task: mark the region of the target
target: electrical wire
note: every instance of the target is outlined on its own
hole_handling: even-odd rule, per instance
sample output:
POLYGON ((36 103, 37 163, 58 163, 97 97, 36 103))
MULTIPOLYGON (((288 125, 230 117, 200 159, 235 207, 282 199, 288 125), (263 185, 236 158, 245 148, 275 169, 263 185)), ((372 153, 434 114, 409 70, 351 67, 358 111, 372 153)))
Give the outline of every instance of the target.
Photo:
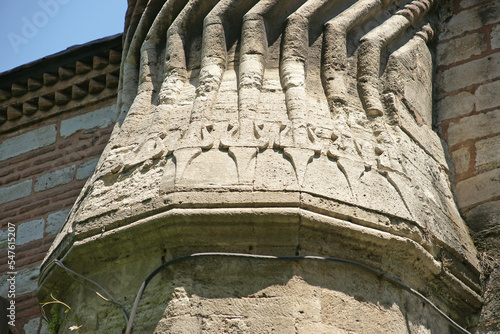
POLYGON ((56 259, 51 262, 51 265, 56 265, 62 268, 66 273, 69 276, 75 281, 82 285, 84 288, 93 292, 105 301, 119 306, 127 324, 128 324, 129 320, 127 312, 124 306, 117 301, 110 293, 99 284, 93 280, 84 276, 81 274, 65 266, 60 260, 56 259), (100 289, 106 296, 105 297, 98 291, 87 286, 85 283, 78 279, 78 278, 82 279, 92 284, 100 289))
POLYGON ((434 303, 417 291, 403 283, 397 280, 387 276, 384 272, 355 261, 339 258, 320 256, 283 256, 261 255, 239 253, 207 252, 203 253, 197 253, 181 256, 165 262, 154 270, 145 280, 142 284, 136 296, 130 315, 125 334, 131 334, 133 324, 141 298, 149 282, 162 270, 176 263, 189 259, 200 257, 232 257, 258 259, 281 260, 318 260, 342 263, 352 265, 363 269, 377 276, 385 279, 391 283, 402 288, 418 297, 428 304, 440 314, 450 325, 463 334, 472 334, 462 327, 437 307, 434 303))

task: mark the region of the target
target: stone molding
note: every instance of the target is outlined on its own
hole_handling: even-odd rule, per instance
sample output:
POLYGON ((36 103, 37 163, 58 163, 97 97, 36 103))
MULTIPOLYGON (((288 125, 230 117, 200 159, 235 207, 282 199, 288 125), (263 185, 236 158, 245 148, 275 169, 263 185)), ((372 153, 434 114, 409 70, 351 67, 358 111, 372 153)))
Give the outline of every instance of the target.
MULTIPOLYGON (((450 188, 449 172, 440 137, 433 131, 433 56, 428 43, 434 35, 434 1, 414 0, 401 7, 393 1, 371 0, 347 1, 341 5, 327 0, 296 1, 264 0, 176 0, 138 2, 125 38, 117 105, 120 116, 96 170, 78 198, 61 233, 56 238, 44 264, 40 295, 43 300, 61 279, 61 272, 50 264, 54 258, 63 258, 78 269, 78 259, 87 255, 95 271, 109 255, 121 264, 131 260, 126 257, 148 258, 150 243, 172 256, 206 250, 223 251, 250 245, 264 254, 287 252, 351 257, 400 277, 418 290, 434 295, 438 304, 452 316, 471 326, 480 307, 479 264, 469 232, 459 213, 450 188), (261 229, 256 240, 252 234, 238 235, 258 224, 261 229)), ((69 284, 59 294, 75 299, 69 284)))
MULTIPOLYGON (((93 263, 92 272, 98 272, 125 262, 152 262, 151 254, 161 254, 163 249, 168 248, 168 259, 189 254, 190 249, 208 252, 248 252, 252 254, 273 255, 301 254, 337 257, 356 261, 386 273, 390 277, 406 284, 427 296, 439 307, 463 325, 468 327, 474 320, 474 315, 481 306, 480 287, 454 275, 448 266, 435 259, 431 252, 407 237, 394 235, 391 231, 386 232, 374 226, 369 227, 354 221, 357 217, 336 218, 304 208, 286 206, 253 208, 249 207, 214 208, 173 208, 165 212, 156 213, 101 233, 92 235, 81 235, 62 253, 57 256, 67 266, 83 275, 91 275, 88 263, 93 263), (82 263, 81 258, 87 259, 82 263)), ((38 294, 39 300, 48 300, 51 295, 67 294, 78 287, 77 283, 60 268, 47 261, 40 275, 39 285, 45 287, 38 294)), ((134 292, 118 298, 133 301, 134 292)))

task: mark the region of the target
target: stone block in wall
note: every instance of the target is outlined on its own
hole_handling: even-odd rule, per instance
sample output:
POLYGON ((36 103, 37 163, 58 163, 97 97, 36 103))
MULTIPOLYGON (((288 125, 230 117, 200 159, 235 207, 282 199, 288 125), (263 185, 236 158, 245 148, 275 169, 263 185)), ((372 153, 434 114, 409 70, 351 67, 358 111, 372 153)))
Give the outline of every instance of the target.
POLYGON ((470 86, 481 83, 485 81, 494 79, 500 75, 500 52, 487 57, 474 60, 458 65, 443 71, 440 77, 440 81, 439 85, 443 92, 450 92, 470 86))
POLYGON ((472 113, 474 109, 474 104, 475 102, 474 95, 468 92, 461 92, 458 94, 445 97, 438 102, 438 108, 439 112, 438 117, 438 121, 441 122, 441 121, 466 115, 472 113))
POLYGON ((476 110, 479 111, 496 107, 500 105, 500 81, 496 81, 482 85, 477 89, 475 93, 476 101, 476 110))
POLYGON ((464 0, 460 1, 460 7, 462 8, 466 8, 471 7, 484 2, 489 0, 464 0))
POLYGON ((66 209, 61 211, 55 212, 51 214, 47 217, 47 221, 45 231, 47 235, 54 235, 58 233, 62 227, 70 211, 70 209, 66 209))
POLYGON ((468 170, 470 158, 470 152, 468 147, 463 147, 459 149, 451 152, 450 152, 452 163, 453 161, 453 170, 455 174, 460 174, 465 172, 468 170))
POLYGON ((92 175, 99 160, 99 158, 97 158, 88 161, 78 166, 76 177, 77 180, 83 180, 88 178, 92 175))
POLYGON ((56 142, 57 136, 56 125, 49 125, 5 140, 0 145, 0 161, 6 160, 24 153, 47 146, 56 142))
POLYGON ((23 329, 25 334, 36 334, 38 333, 38 329, 40 326, 40 318, 34 318, 27 322, 23 327, 23 329))
POLYGON ((48 327, 46 322, 44 321, 42 321, 42 325, 39 333, 37 334, 51 334, 51 330, 48 327))
POLYGON ((465 60, 474 55, 478 55, 486 51, 488 46, 487 43, 487 37, 485 33, 481 32, 466 35, 462 37, 453 39, 446 42, 439 43, 437 47, 437 61, 439 65, 447 65, 452 64, 458 61, 465 60))
MULTIPOLYGON (((496 168, 500 168, 500 135, 476 142, 475 146, 476 148, 476 160, 475 165, 477 170, 490 170, 496 168)), ((500 134, 500 129, 498 129, 498 130, 500 134)))
POLYGON ((460 12, 453 16, 447 24, 444 30, 440 36, 440 40, 451 38, 460 35, 465 32, 475 30, 487 25, 500 21, 500 0, 493 0, 481 6, 471 8, 460 12))
POLYGON ((76 167, 77 166, 73 165, 68 167, 51 172, 38 177, 35 183, 34 187, 34 191, 38 192, 52 188, 57 186, 66 184, 72 181, 75 175, 76 167))
POLYGON ((492 50, 493 49, 497 49, 500 48, 500 23, 492 28, 490 41, 492 50))
POLYGON ((30 195, 32 190, 32 180, 25 180, 25 181, 6 187, 0 188, 0 204, 2 204, 22 198, 30 195))
POLYGON ((45 221, 42 217, 42 219, 35 220, 23 223, 17 227, 16 240, 16 245, 20 245, 28 243, 35 240, 42 239, 44 235, 44 229, 45 221))
MULTIPOLYGON (((33 292, 37 290, 37 286, 39 274, 39 269, 37 265, 36 267, 26 268, 21 270, 17 272, 16 279, 16 295, 22 295, 28 293, 33 292)), ((8 288, 9 282, 7 282, 8 275, 0 276, 0 295, 5 296, 7 295, 8 288)))
POLYGON ((468 225, 472 230, 476 232, 480 232, 491 228, 497 226, 500 221, 500 201, 494 201, 492 202, 488 202, 477 206, 473 208, 464 214, 464 218, 466 219, 468 225))
POLYGON ((37 289, 39 273, 39 266, 35 266, 30 268, 26 268, 18 272, 16 276, 16 292, 20 295, 36 291, 37 289))
POLYGON ((116 105, 112 105, 87 113, 65 120, 61 121, 61 126, 60 133, 61 137, 65 138, 80 130, 90 129, 95 127, 104 128, 114 123, 117 117, 116 105))
POLYGON ((1 230, 0 231, 0 251, 7 249, 8 243, 8 233, 9 233, 6 229, 5 231, 1 230))
POLYGON ((494 169, 494 170, 482 173, 457 183, 456 186, 456 196, 459 207, 464 208, 470 207, 476 204, 485 202, 500 195, 500 169, 494 169))
POLYGON ((451 122, 448 129, 448 145, 452 146, 470 139, 477 139, 500 132, 500 109, 486 113, 473 115, 462 118, 456 122, 451 122))

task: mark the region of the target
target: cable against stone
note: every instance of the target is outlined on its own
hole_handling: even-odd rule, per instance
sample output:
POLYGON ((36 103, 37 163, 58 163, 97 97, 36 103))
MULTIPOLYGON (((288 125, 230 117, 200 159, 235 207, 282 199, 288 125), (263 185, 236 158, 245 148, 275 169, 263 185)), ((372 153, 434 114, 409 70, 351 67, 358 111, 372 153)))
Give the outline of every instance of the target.
POLYGON ((403 283, 402 283, 397 280, 387 276, 384 272, 355 261, 339 258, 319 256, 283 256, 261 255, 237 253, 213 252, 205 252, 203 253, 195 253, 175 258, 164 263, 153 271, 142 284, 138 292, 130 315, 125 334, 131 334, 133 324, 135 317, 142 295, 150 281, 163 269, 177 263, 191 258, 216 256, 223 257, 233 257, 259 259, 282 260, 317 260, 337 262, 356 266, 365 270, 379 277, 384 278, 391 283, 402 288, 418 297, 424 301, 437 311, 452 326, 460 332, 464 334, 472 334, 458 324, 435 305, 434 303, 417 291, 403 283))
POLYGON ((52 265, 56 265, 62 268, 72 279, 80 284, 85 288, 96 293, 99 297, 108 302, 119 306, 121 310, 127 324, 129 323, 129 318, 127 313, 125 307, 121 304, 105 289, 99 284, 93 280, 84 276, 81 274, 65 266, 60 260, 56 259, 56 260, 52 261, 50 265, 46 268, 50 268, 52 265), (98 291, 87 286, 81 281, 74 277, 74 275, 92 284, 100 289, 107 297, 105 297, 98 291))

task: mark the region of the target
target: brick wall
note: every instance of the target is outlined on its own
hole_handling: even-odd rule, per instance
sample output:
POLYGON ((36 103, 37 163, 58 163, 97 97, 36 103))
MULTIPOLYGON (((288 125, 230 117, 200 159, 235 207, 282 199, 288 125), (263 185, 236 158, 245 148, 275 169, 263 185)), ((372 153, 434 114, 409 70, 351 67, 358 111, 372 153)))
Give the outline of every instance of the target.
POLYGON ((450 159, 453 167, 455 196, 461 211, 474 237, 484 265, 485 303, 477 333, 500 331, 500 248, 500 0, 462 0, 453 2, 451 13, 440 34, 436 57, 438 65, 437 95, 439 100, 437 107, 440 130, 448 145, 450 159))
MULTIPOLYGON (((25 78, 22 73, 16 76, 16 81, 7 83, 1 80, 10 75, 0 76, 0 107, 0 258, 8 259, 8 224, 14 224, 16 229, 15 255, 16 289, 16 326, 10 329, 15 333, 48 333, 41 319, 40 308, 36 295, 40 264, 58 232, 86 181, 90 177, 109 138, 116 116, 116 105, 117 79, 120 61, 116 57, 120 50, 99 50, 99 55, 86 54, 84 59, 75 60, 72 53, 61 55, 52 61, 57 67, 46 69, 39 77, 40 85, 33 86, 33 77, 25 78), (52 97, 53 105, 47 109, 40 101, 45 96, 52 97), (44 82, 45 73, 54 73, 57 80, 44 82), (67 92, 68 99, 58 103, 56 97, 67 92), (37 110, 26 108, 27 103, 38 106, 37 110)), ((9 287, 6 273, 11 272, 6 260, 0 262, 0 296, 6 298, 9 287)), ((29 68, 25 72, 30 74, 36 71, 29 68)))
MULTIPOLYGON (((15 224, 17 229, 16 252, 16 270, 18 274, 16 279, 17 315, 19 326, 31 318, 39 318, 39 306, 35 297, 38 275, 38 267, 67 216, 69 211, 87 179, 92 173, 102 151, 109 137, 116 114, 113 100, 108 100, 84 110, 76 115, 55 118, 38 125, 31 126, 18 133, 12 134, 0 144, 0 227, 6 231, 8 223, 15 224)), ((6 259, 7 235, 1 235, 0 240, 1 257, 6 259)), ((7 291, 7 277, 3 275, 0 279, 0 293, 3 297, 7 291)), ((1 263, 0 272, 4 273, 9 271, 6 263, 1 263)))
POLYGON ((473 208, 494 201, 500 201, 500 128, 500 0, 481 1, 463 0, 455 3, 454 13, 441 35, 437 50, 439 99, 438 107, 441 130, 448 144, 450 156, 453 164, 456 197, 462 212, 466 214, 473 208))

